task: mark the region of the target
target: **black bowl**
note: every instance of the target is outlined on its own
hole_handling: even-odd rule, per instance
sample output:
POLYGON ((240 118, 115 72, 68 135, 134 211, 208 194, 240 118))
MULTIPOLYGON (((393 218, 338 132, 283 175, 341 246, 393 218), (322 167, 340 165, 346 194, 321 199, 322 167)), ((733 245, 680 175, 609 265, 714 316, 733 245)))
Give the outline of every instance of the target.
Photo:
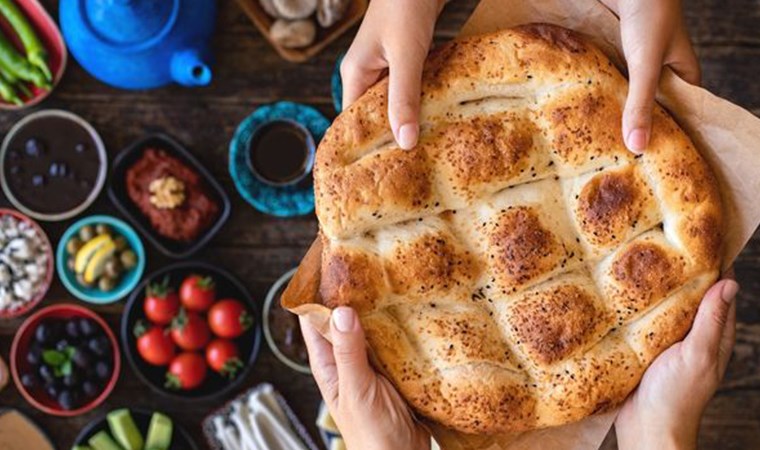
MULTIPOLYGON (((107 420, 107 413, 100 416, 89 423, 79 432, 72 446, 81 445, 87 445, 88 440, 98 432, 102 430, 110 430, 107 420)), ((172 444, 168 450, 198 450, 197 446, 185 429, 172 419, 173 425, 173 429, 172 444)), ((146 437, 151 417, 153 413, 149 411, 142 409, 129 408, 132 417, 143 436, 146 437)))
POLYGON ((111 171, 108 192, 109 197, 119 211, 132 223, 134 227, 165 255, 175 258, 186 258, 201 249, 218 232, 229 217, 231 206, 229 198, 221 186, 201 163, 184 147, 167 135, 159 133, 149 135, 132 144, 117 155, 113 161, 111 171), (129 197, 126 187, 126 172, 142 155, 146 148, 159 148, 182 161, 197 172, 204 180, 211 194, 217 202, 220 208, 219 214, 216 220, 198 239, 190 243, 185 243, 166 238, 158 234, 153 228, 148 219, 132 201, 129 197))
POLYGON ((173 264, 151 274, 133 291, 129 298, 122 315, 120 331, 123 351, 133 370, 141 380, 157 393, 176 400, 197 400, 218 399, 240 387, 245 381, 256 360, 259 350, 261 338, 261 317, 259 308, 243 286, 232 274, 216 266, 197 261, 192 261, 173 264), (192 390, 172 390, 164 387, 166 367, 153 366, 143 361, 137 350, 133 329, 138 320, 146 320, 143 308, 146 287, 149 283, 163 280, 168 274, 172 286, 178 287, 184 277, 193 274, 211 275, 216 281, 217 298, 235 298, 246 304, 255 320, 254 326, 233 342, 237 343, 245 367, 230 381, 210 369, 206 379, 200 387, 192 390))

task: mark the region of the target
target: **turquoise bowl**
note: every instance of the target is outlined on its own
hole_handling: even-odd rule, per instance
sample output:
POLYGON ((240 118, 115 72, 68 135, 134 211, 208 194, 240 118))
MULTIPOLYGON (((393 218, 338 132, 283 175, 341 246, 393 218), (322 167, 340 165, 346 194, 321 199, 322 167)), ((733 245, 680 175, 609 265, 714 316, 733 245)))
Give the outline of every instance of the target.
POLYGON ((138 235, 132 227, 123 221, 114 217, 105 215, 94 215, 82 219, 76 222, 68 228, 59 241, 56 253, 56 263, 58 275, 62 283, 70 293, 79 299, 92 304, 107 304, 115 302, 128 295, 137 285, 140 281, 145 267, 146 257, 143 245, 138 235), (67 267, 67 260, 66 243, 85 225, 105 224, 110 226, 116 234, 123 236, 127 241, 129 246, 135 253, 137 257, 137 266, 121 276, 119 284, 112 291, 103 292, 96 288, 90 288, 82 286, 76 281, 76 274, 67 267))

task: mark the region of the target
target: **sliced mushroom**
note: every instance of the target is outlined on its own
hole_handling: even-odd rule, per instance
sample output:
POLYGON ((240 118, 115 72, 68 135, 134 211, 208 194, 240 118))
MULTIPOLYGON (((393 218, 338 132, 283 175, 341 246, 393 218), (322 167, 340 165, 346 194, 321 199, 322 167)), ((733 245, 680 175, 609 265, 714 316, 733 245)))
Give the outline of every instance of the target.
POLYGON ((312 15, 317 9, 317 0, 272 0, 272 4, 278 13, 277 17, 290 20, 297 20, 306 18, 312 15))
POLYGON ((320 26, 326 28, 332 26, 342 18, 348 8, 350 0, 318 0, 317 13, 317 20, 320 26))
POLYGON ((270 36, 273 41, 286 48, 300 48, 308 46, 314 41, 316 34, 316 24, 311 20, 306 19, 302 20, 290 21, 280 19, 274 22, 270 29, 270 36))

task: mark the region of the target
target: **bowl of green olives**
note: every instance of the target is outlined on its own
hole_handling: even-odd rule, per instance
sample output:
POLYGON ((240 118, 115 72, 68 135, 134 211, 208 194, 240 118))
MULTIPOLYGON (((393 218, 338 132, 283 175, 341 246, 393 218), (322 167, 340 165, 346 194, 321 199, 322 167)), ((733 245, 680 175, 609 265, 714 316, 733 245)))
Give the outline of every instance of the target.
POLYGON ((142 242, 133 228, 125 222, 112 216, 98 215, 81 219, 69 227, 59 241, 56 254, 57 271, 62 283, 71 294, 88 303, 105 304, 117 301, 129 294, 140 281, 145 267, 145 252, 142 242))

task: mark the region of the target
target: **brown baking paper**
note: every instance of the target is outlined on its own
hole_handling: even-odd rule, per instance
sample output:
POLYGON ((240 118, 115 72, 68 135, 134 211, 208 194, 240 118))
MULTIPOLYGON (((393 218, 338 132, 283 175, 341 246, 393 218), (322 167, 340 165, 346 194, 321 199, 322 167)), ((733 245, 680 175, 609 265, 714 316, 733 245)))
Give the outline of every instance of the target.
MULTIPOLYGON (((723 268, 730 265, 750 238, 760 222, 760 175, 760 120, 745 110, 698 87, 692 86, 678 78, 667 67, 663 72, 657 99, 674 117, 691 138, 704 157, 708 160, 720 183, 726 221, 723 268)), ((625 67, 620 42, 619 22, 616 16, 597 0, 482 0, 460 34, 469 35, 490 32, 523 24, 538 22, 557 24, 586 34, 604 51, 622 71, 625 67)), ((475 436, 462 434, 434 424, 426 424, 443 450, 525 450, 530 449, 553 450, 586 450, 599 448, 614 420, 616 411, 589 417, 573 424, 516 434, 492 436, 475 436)), ((302 315, 329 339, 329 310, 320 304, 319 288, 322 247, 319 237, 308 252, 283 297, 285 307, 299 303, 288 299, 312 299, 314 303, 292 308, 293 312, 302 315)))

